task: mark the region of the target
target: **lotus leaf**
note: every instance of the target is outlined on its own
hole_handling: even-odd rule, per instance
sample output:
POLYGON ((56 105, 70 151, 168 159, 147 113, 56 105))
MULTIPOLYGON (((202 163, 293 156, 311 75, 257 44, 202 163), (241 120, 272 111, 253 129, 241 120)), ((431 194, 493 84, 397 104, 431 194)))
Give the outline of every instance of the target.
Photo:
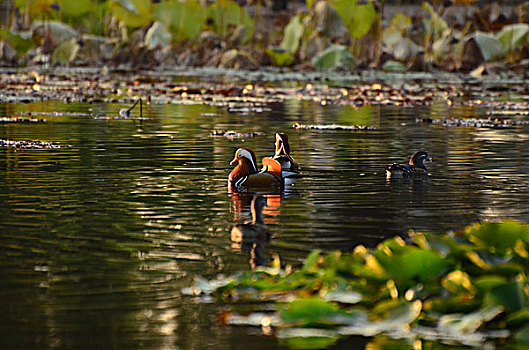
MULTIPOLYGON (((198 1, 194 0, 183 2, 176 0, 169 0, 171 1, 161 2, 153 6, 153 18, 162 23, 167 27, 172 34, 172 39, 178 42, 188 39, 194 39, 199 35, 206 20, 206 10, 202 7, 198 1)), ((167 37, 163 40, 166 41, 167 37)))
POLYGON ((277 335, 279 339, 284 339, 289 348, 294 349, 320 349, 328 347, 334 344, 338 340, 338 336, 336 332, 331 330, 314 329, 304 328, 293 328, 289 329, 282 329, 277 335))
POLYGON ((213 31, 219 35, 225 36, 230 32, 229 28, 243 25, 247 27, 244 38, 241 39, 241 44, 247 43, 253 35, 254 26, 254 22, 253 20, 245 8, 241 7, 236 3, 230 0, 219 0, 207 8, 207 17, 213 20, 213 31))
POLYGON ((506 321, 508 326, 511 327, 518 327, 524 325, 529 325, 529 309, 526 308, 512 313, 507 317, 506 321))
POLYGON ((475 224, 466 228, 465 235, 474 243, 479 247, 485 248, 489 250, 493 253, 497 252, 498 254, 503 255, 510 253, 516 244, 517 240, 521 239, 525 242, 527 242, 529 237, 529 226, 515 221, 505 221, 501 223, 491 223, 475 224))
POLYGON ((326 301, 324 299, 317 297, 311 297, 293 301, 281 309, 279 314, 283 322, 290 325, 307 327, 314 326, 326 326, 346 324, 352 321, 352 316, 345 313, 334 303, 326 301))
POLYGON ((324 51, 313 58, 312 62, 313 66, 319 69, 334 68, 347 68, 352 66, 354 59, 348 48, 342 45, 332 45, 324 51))
POLYGON ((114 0, 109 3, 111 13, 119 20, 125 23, 126 27, 136 28, 147 25, 151 22, 151 7, 150 0, 124 0, 116 1, 114 0))
POLYGON ((450 273, 443 278, 442 282, 442 286, 452 293, 456 295, 466 293, 473 295, 477 292, 476 288, 472 284, 471 280, 468 274, 463 271, 459 270, 455 270, 450 273))
POLYGON ((497 34, 497 38, 502 45, 505 53, 509 53, 516 50, 520 50, 527 41, 528 36, 529 32, 529 24, 525 23, 517 23, 510 25, 504 26, 501 31, 497 34))
POLYGON ((411 25, 411 18, 405 15, 401 12, 398 12, 393 18, 387 28, 384 30, 382 39, 385 46, 390 47, 394 45, 398 41, 403 38, 406 31, 411 25))
POLYGON ((355 0, 332 0, 331 3, 347 28, 352 38, 359 38, 367 34, 377 17, 377 14, 373 4, 371 1, 362 2, 362 4, 355 0))
POLYGON ((94 6, 93 2, 89 0, 78 0, 74 1, 68 0, 60 0, 56 1, 59 6, 59 11, 65 15, 75 17, 81 16, 90 12, 91 12, 94 6))
POLYGON ((267 48, 265 51, 271 59, 273 64, 276 66, 283 67, 292 65, 294 63, 294 59, 291 53, 290 52, 280 48, 267 48))
POLYGON ((167 46, 170 42, 171 38, 171 34, 167 30, 167 29, 163 23, 157 21, 153 23, 153 24, 146 33, 144 39, 144 43, 150 50, 154 49, 158 47, 163 47, 167 46))
POLYGON ((504 306, 508 312, 513 312, 518 311, 524 308, 526 303, 526 298, 523 291, 523 284, 518 281, 510 282, 493 287, 489 292, 486 297, 486 302, 491 303, 496 303, 504 306))
POLYGON ((66 64, 70 63, 76 58, 78 51, 79 53, 80 46, 77 38, 72 38, 65 41, 60 44, 54 51, 51 58, 52 63, 66 64))
POLYGON ((419 281, 425 281, 431 277, 435 276, 448 266, 448 263, 444 260, 435 252, 411 246, 407 246, 398 252, 395 251, 389 252, 383 249, 378 249, 372 253, 390 278, 394 279, 397 284, 400 288, 405 288, 410 287, 419 281))
POLYGON ((49 31, 54 40, 57 45, 61 44, 62 42, 72 38, 76 38, 80 35, 76 30, 69 26, 63 23, 55 21, 34 21, 31 28, 33 33, 39 35, 40 37, 44 37, 45 33, 49 31))
POLYGON ((312 20, 312 24, 316 29, 318 35, 330 38, 336 37, 340 37, 346 33, 347 29, 344 24, 340 16, 334 7, 330 5, 328 1, 318 1, 315 6, 311 19, 312 20))
POLYGON ((292 54, 295 54, 298 50, 300 45, 300 41, 303 35, 305 27, 302 22, 302 19, 300 15, 297 15, 292 18, 289 23, 285 28, 284 33, 284 37, 280 45, 281 48, 287 51, 292 54))

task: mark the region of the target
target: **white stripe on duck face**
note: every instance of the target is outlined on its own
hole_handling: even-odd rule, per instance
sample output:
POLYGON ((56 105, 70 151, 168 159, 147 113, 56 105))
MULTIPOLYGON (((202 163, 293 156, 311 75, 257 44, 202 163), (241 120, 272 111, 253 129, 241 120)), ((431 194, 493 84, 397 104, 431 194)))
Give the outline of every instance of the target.
POLYGON ((254 162, 253 158, 250 152, 247 150, 240 148, 239 150, 238 148, 237 154, 242 157, 249 159, 253 167, 255 172, 257 172, 258 171, 257 166, 254 162))

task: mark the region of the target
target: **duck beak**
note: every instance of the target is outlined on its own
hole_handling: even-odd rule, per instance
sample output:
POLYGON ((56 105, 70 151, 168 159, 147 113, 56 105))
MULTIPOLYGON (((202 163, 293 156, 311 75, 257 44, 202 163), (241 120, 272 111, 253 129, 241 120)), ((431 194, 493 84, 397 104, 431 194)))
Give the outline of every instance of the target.
POLYGON ((238 160, 236 156, 230 163, 230 165, 233 165, 238 162, 238 160))
POLYGON ((427 161, 432 162, 433 160, 434 159, 430 157, 426 159, 427 161))

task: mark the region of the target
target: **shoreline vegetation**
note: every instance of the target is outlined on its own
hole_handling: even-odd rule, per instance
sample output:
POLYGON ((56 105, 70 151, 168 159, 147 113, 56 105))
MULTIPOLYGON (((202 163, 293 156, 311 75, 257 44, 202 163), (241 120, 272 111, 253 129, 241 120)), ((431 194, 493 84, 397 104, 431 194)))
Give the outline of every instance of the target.
POLYGON ((435 234, 411 231, 406 238, 396 237, 386 239, 372 250, 358 244, 351 252, 330 252, 312 251, 301 267, 283 266, 275 259, 272 267, 260 268, 210 280, 198 277, 192 287, 182 289, 182 294, 195 297, 197 302, 216 302, 231 305, 229 309, 224 308, 217 318, 223 325, 260 327, 264 335, 274 335, 293 348, 325 348, 348 336, 357 335, 372 337, 383 343, 400 341, 414 348, 443 349, 448 345, 493 348, 501 344, 511 344, 515 349, 529 343, 529 320, 527 267, 529 263, 529 225, 509 220, 503 222, 473 224, 458 232, 435 234))
POLYGON ((388 72, 469 72, 475 76, 511 71, 523 75, 529 64, 529 3, 504 5, 497 2, 466 0, 422 2, 416 5, 390 4, 373 0, 309 0, 305 2, 257 1, 140 0, 81 0, 74 2, 63 0, 15 0, 4 4, 4 22, 0 30, 0 64, 5 67, 37 67, 76 66, 85 67, 124 66, 136 68, 155 67, 211 67, 253 70, 274 66, 302 72, 337 70, 345 72, 372 69, 388 72))

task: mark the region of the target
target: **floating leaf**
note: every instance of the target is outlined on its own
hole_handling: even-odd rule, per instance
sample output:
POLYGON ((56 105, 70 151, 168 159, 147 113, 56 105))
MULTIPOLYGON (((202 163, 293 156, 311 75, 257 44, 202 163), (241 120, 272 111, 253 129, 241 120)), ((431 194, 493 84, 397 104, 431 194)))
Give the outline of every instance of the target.
POLYGON ((494 253, 498 252, 501 256, 511 252, 514 247, 515 247, 517 240, 521 239, 527 242, 529 235, 529 226, 515 221, 509 220, 501 223, 488 223, 476 224, 469 226, 465 229, 465 235, 474 243, 479 247, 483 247, 494 253))
POLYGON ((464 293, 475 294, 477 289, 473 286, 468 274, 463 271, 459 270, 455 270, 448 274, 442 281, 442 286, 444 287, 449 291, 454 294, 459 294, 464 293))
POLYGON ((280 310, 280 317, 283 322, 290 325, 301 326, 306 327, 322 325, 333 325, 346 324, 351 322, 351 316, 341 311, 337 305, 317 297, 312 297, 310 298, 299 299, 292 302, 280 310))
POLYGON ((483 324, 495 318, 503 312, 503 306, 494 305, 492 306, 487 306, 475 312, 466 315, 458 314, 443 315, 439 321, 438 328, 444 332, 455 335, 455 336, 459 335, 472 334, 478 330, 483 324))
POLYGON ((313 66, 319 69, 336 68, 348 68, 352 66, 354 59, 348 48, 344 46, 340 45, 332 45, 324 51, 313 58, 312 62, 313 66))
POLYGON ((411 286, 418 281, 424 281, 436 275, 447 267, 448 263, 441 258, 438 254, 432 251, 410 246, 405 246, 400 249, 388 249, 387 246, 375 250, 373 253, 378 262, 384 269, 390 278, 394 280, 402 288, 411 286))
POLYGON ((285 329, 282 329, 278 332, 277 337, 285 341, 289 348, 294 349, 323 349, 335 344, 339 337, 336 332, 331 330, 316 329, 310 328, 289 328, 285 329))
POLYGON ((372 1, 364 1, 360 2, 355 0, 332 0, 330 4, 334 7, 353 38, 359 38, 367 34, 378 16, 372 1))
POLYGON ((506 310, 510 312, 519 311, 525 307, 526 302, 523 290, 523 286, 521 282, 516 281, 514 282, 509 282, 495 287, 491 289, 486 298, 486 301, 490 303, 497 303, 501 305, 505 306, 506 310))

